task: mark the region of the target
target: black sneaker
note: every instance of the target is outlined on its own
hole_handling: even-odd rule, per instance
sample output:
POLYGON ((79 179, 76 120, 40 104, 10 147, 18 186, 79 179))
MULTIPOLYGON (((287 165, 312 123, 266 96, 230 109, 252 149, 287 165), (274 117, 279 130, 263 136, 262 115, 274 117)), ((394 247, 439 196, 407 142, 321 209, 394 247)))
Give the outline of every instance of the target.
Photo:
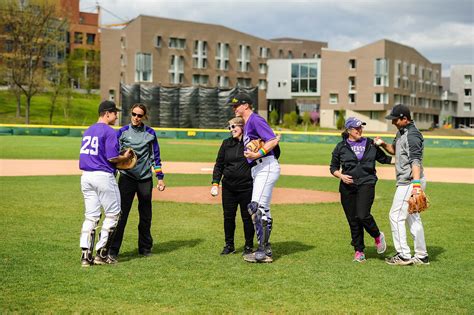
POLYGON ((393 256, 385 259, 385 262, 390 265, 400 265, 405 266, 413 264, 413 262, 411 258, 409 259, 403 257, 398 253, 393 256))
POLYGON ((253 248, 249 246, 245 246, 243 250, 242 256, 246 256, 246 255, 254 253, 253 252, 253 248))
POLYGON ((220 254, 220 255, 224 255, 233 254, 235 253, 235 248, 233 246, 227 245, 223 248, 223 249, 221 253, 220 254))
POLYGON ((152 254, 151 250, 139 250, 139 255, 143 256, 144 257, 148 257, 152 256, 152 254))
POLYGON ((416 265, 428 265, 430 264, 428 256, 424 257, 425 258, 420 258, 415 256, 411 259, 413 264, 416 265))

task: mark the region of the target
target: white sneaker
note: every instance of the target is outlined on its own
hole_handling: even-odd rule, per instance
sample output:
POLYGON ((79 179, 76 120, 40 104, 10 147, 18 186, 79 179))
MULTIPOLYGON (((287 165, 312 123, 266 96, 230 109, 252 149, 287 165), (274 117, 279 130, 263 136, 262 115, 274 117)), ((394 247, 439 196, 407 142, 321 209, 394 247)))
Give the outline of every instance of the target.
POLYGON ((383 232, 380 232, 380 234, 378 238, 375 238, 375 245, 377 249, 377 253, 380 254, 384 253, 386 250, 386 244, 385 237, 383 232))

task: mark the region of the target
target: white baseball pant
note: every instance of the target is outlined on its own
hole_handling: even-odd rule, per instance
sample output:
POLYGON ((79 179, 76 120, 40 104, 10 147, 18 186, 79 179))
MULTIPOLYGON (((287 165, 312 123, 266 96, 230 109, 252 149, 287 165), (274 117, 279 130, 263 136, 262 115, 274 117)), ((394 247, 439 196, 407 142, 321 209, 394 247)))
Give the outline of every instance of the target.
POLYGON ((92 231, 96 228, 101 216, 101 206, 104 210, 105 218, 103 222, 99 240, 96 245, 96 251, 105 246, 109 237, 110 231, 114 229, 117 225, 121 209, 120 204, 120 195, 118 186, 115 178, 112 173, 97 171, 90 172, 84 171, 81 178, 81 189, 83 193, 85 205, 85 219, 83 223, 80 241, 80 248, 92 248, 93 245, 91 237, 92 231))
POLYGON ((256 160, 257 164, 252 167, 251 171, 253 182, 252 201, 259 203, 259 208, 262 212, 262 219, 266 220, 267 218, 271 218, 270 206, 273 189, 280 175, 280 167, 278 161, 271 155, 256 160))
MULTIPOLYGON (((406 229, 406 222, 414 241, 414 247, 415 257, 422 258, 428 256, 426 246, 423 226, 420 213, 408 214, 408 201, 410 197, 413 187, 410 183, 410 185, 397 186, 391 209, 389 214, 394 245, 396 250, 404 259, 411 259, 411 252, 407 242, 406 229)), ((421 185, 424 191, 426 187, 426 180, 421 178, 421 185)))

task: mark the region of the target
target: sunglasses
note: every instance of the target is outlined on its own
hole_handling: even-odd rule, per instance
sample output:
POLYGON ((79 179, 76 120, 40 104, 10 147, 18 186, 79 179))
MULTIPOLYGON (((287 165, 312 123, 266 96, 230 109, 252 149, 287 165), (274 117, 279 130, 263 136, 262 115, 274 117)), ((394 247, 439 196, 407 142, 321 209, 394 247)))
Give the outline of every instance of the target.
POLYGON ((228 126, 229 131, 230 130, 234 129, 238 126, 240 127, 242 125, 240 125, 232 125, 228 126))
POLYGON ((141 118, 145 115, 139 114, 133 112, 131 113, 134 118, 135 116, 139 118, 141 118))

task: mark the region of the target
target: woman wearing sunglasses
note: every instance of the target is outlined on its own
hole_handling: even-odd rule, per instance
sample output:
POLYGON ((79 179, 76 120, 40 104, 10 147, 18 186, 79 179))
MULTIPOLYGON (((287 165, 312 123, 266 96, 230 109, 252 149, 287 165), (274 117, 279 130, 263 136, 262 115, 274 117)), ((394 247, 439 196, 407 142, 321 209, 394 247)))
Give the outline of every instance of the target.
POLYGON ((235 117, 229 121, 229 130, 232 136, 223 141, 218 153, 213 172, 211 195, 216 197, 219 191, 218 188, 222 178, 222 199, 224 222, 225 245, 220 255, 225 255, 235 253, 234 238, 235 226, 236 228, 235 220, 237 208, 240 204, 240 209, 243 225, 245 240, 243 255, 252 254, 253 246, 254 228, 252 220, 247 210, 247 206, 251 201, 253 187, 251 173, 251 169, 244 156, 243 130, 244 120, 240 117, 235 117))
POLYGON ((114 239, 110 248, 109 254, 114 257, 118 255, 123 239, 124 231, 135 195, 137 195, 138 199, 139 222, 138 229, 139 234, 138 241, 138 254, 145 256, 150 256, 153 244, 153 239, 151 235, 153 174, 157 177, 158 181, 157 187, 159 191, 165 190, 164 176, 162 169, 160 154, 160 149, 155 131, 150 127, 145 125, 143 121, 147 119, 147 109, 144 104, 138 103, 131 106, 131 123, 121 128, 118 132, 118 137, 121 149, 127 148, 131 148, 137 153, 137 162, 134 168, 127 170, 120 170, 120 175, 118 183, 121 199, 121 216, 119 221, 114 239))
POLYGON ((340 179, 339 189, 341 201, 350 229, 352 240, 351 244, 355 249, 354 261, 359 262, 365 261, 364 246, 364 228, 374 239, 377 253, 382 254, 386 249, 385 236, 379 229, 371 213, 371 208, 374 200, 375 192, 375 187, 377 180, 375 162, 386 164, 391 164, 392 157, 386 155, 379 147, 375 145, 373 140, 362 136, 363 130, 363 126, 367 124, 354 117, 349 117, 345 124, 345 130, 342 134, 342 141, 337 144, 332 154, 330 169, 331 174, 340 179))

